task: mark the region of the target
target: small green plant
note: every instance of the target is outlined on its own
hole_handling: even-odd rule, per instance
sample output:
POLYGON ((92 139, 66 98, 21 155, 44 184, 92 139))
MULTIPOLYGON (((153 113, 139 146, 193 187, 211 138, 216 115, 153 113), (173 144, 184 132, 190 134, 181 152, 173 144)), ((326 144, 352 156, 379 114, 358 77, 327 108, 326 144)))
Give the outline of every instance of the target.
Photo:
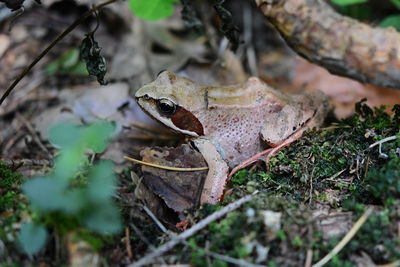
POLYGON ((86 69, 85 63, 80 60, 79 49, 73 48, 68 50, 61 56, 47 65, 46 72, 50 75, 58 74, 63 75, 69 74, 70 75, 83 76, 87 76, 88 72, 86 69))
POLYGON ((20 187, 24 179, 20 174, 14 172, 13 167, 6 164, 0 161, 0 239, 8 245, 7 243, 13 241, 15 237, 15 232, 13 229, 13 224, 20 221, 21 214, 26 207, 26 204, 23 197, 20 193, 20 187))
POLYGON ((400 15, 397 14, 400 7, 400 0, 385 0, 391 4, 381 5, 386 7, 382 10, 384 15, 380 15, 381 12, 377 12, 374 6, 374 1, 370 0, 331 0, 332 3, 337 6, 339 12, 345 15, 361 20, 366 20, 374 22, 379 21, 378 26, 384 28, 389 27, 393 27, 398 30, 400 30, 400 15))
POLYGON ((331 0, 331 2, 337 5, 342 6, 346 6, 351 5, 365 3, 369 1, 367 0, 331 0))
POLYGON ((398 30, 400 30, 400 15, 396 14, 398 15, 391 15, 384 18, 379 24, 379 26, 384 28, 389 27, 393 27, 398 30))
POLYGON ((60 124, 50 129, 50 141, 62 150, 55 160, 54 169, 49 176, 32 178, 23 185, 23 191, 29 198, 34 216, 33 222, 27 223, 22 226, 19 238, 20 243, 24 251, 30 255, 37 253, 45 245, 47 236, 46 226, 57 228, 57 232, 62 234, 83 226, 91 231, 102 234, 112 234, 121 230, 119 212, 112 201, 115 189, 115 176, 113 172, 113 165, 110 161, 102 160, 93 165, 89 163, 86 154, 88 150, 98 153, 103 152, 109 139, 114 131, 114 127, 111 123, 103 122, 87 126, 77 126, 70 124, 60 124))
POLYGON ((174 4, 179 0, 148 0, 144 1, 140 0, 129 0, 128 3, 129 7, 134 14, 139 17, 146 20, 152 21, 164 18, 171 16, 174 10, 174 4))

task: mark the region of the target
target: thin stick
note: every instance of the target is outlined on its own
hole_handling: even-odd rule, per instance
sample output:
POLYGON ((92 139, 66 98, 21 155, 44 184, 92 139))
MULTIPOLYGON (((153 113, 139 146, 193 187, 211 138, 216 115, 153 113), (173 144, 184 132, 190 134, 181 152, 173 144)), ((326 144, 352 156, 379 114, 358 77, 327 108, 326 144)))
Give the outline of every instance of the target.
POLYGON ((162 169, 174 171, 183 171, 181 172, 190 171, 199 171, 208 170, 208 167, 204 167, 188 168, 183 168, 166 166, 160 165, 153 163, 146 162, 132 158, 125 156, 124 157, 124 158, 130 161, 141 164, 143 165, 157 168, 162 169))
MULTIPOLYGON (((197 248, 198 249, 202 251, 206 254, 217 259, 219 259, 239 266, 252 267, 266 267, 263 265, 257 265, 249 263, 241 259, 238 259, 224 255, 219 254, 208 250, 209 249, 197 248)), ((150 209, 149 209, 145 206, 143 206, 143 207, 145 211, 162 231, 166 234, 167 234, 172 238, 173 238, 177 235, 171 235, 173 234, 166 229, 166 228, 159 220, 150 209)), ((181 242, 186 245, 188 245, 188 241, 184 240, 181 242)))
POLYGON ((165 226, 161 223, 151 210, 146 206, 144 204, 143 208, 144 210, 156 224, 159 227, 162 232, 167 233, 168 231, 165 226))
POLYGON ((252 267, 266 267, 266 265, 253 264, 245 261, 246 260, 241 259, 237 259, 226 255, 222 255, 214 252, 199 248, 196 248, 202 251, 206 254, 212 257, 229 263, 233 264, 237 266, 252 267))
POLYGON ((49 159, 53 158, 52 157, 52 155, 42 142, 39 136, 29 121, 28 121, 21 115, 17 112, 16 114, 17 118, 21 120, 21 121, 25 126, 32 136, 32 137, 35 142, 39 147, 42 150, 46 153, 49 159))
POLYGON ((400 138, 400 136, 392 136, 385 138, 370 145, 369 148, 371 148, 377 145, 380 145, 386 142, 394 140, 398 138, 400 138))
POLYGON ((133 257, 132 249, 130 239, 130 234, 129 227, 125 227, 125 244, 128 258, 130 259, 134 258, 133 257))
POLYGON ((374 208, 370 207, 365 212, 357 221, 350 230, 336 246, 323 258, 320 261, 313 265, 313 267, 320 267, 327 263, 328 262, 337 254, 338 254, 341 249, 351 240, 361 227, 366 221, 372 212, 374 208))
POLYGON ((251 201, 255 197, 256 191, 252 195, 248 195, 234 202, 215 212, 204 219, 186 231, 178 235, 169 241, 152 252, 148 254, 135 263, 129 265, 128 267, 138 267, 143 266, 149 264, 158 257, 162 255, 196 233, 207 226, 210 223, 219 219, 228 213, 238 208, 245 203, 251 201))
POLYGON ((313 254, 313 250, 312 249, 308 249, 306 255, 306 260, 304 266, 305 267, 311 267, 313 254))
POLYGON ((119 0, 109 0, 107 1, 102 3, 94 7, 86 12, 74 22, 57 37, 47 48, 43 50, 41 54, 34 59, 29 66, 25 68, 22 72, 13 82, 2 96, 0 100, 0 106, 16 86, 29 72, 51 49, 60 41, 80 24, 94 12, 104 7, 105 6, 115 2, 119 0))
POLYGON ((376 265, 376 267, 399 267, 400 265, 400 260, 396 260, 398 261, 395 261, 391 263, 380 265, 376 265))

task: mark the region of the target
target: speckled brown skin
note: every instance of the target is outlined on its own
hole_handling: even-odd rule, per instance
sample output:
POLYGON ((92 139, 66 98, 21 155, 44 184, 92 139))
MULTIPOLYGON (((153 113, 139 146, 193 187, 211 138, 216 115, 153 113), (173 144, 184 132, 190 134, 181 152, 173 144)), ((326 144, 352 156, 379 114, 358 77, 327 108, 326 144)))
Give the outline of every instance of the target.
POLYGON ((325 96, 319 91, 313 91, 304 95, 287 95, 273 89, 257 78, 253 77, 243 84, 223 87, 211 87, 198 85, 187 79, 179 77, 170 72, 163 72, 155 81, 138 90, 136 96, 142 108, 164 124, 178 132, 193 136, 205 136, 216 141, 223 157, 232 167, 262 150, 264 140, 269 146, 276 146, 296 132, 320 125, 328 112, 328 102, 325 96), (159 113, 156 104, 156 99, 167 98, 177 104, 176 114, 165 116, 159 113), (175 117, 185 118, 184 123, 177 121, 175 117), (148 96, 147 100, 143 99, 144 94, 148 96))
POLYGON ((220 176, 228 171, 227 164, 232 168, 254 155, 263 150, 264 142, 273 148, 288 144, 284 141, 290 138, 291 142, 300 137, 303 131, 311 127, 319 126, 323 121, 329 109, 329 105, 326 97, 322 92, 313 91, 303 95, 287 95, 273 89, 257 78, 253 77, 244 83, 238 85, 219 87, 201 86, 187 79, 179 77, 173 73, 166 71, 159 75, 155 81, 139 89, 136 94, 139 105, 150 115, 175 131, 191 136, 195 141, 195 145, 202 146, 200 150, 210 168, 210 173, 215 172, 217 177, 207 177, 205 188, 210 194, 203 197, 204 202, 214 203, 222 194, 226 178, 220 176), (161 99, 167 99, 176 106, 175 112, 167 115, 162 114, 156 103, 161 99), (218 173, 214 170, 224 170, 218 173))
POLYGON ((256 2, 270 22, 275 26, 293 50, 310 61, 322 66, 334 74, 348 77, 364 83, 370 83, 378 86, 391 88, 400 89, 400 33, 393 28, 385 28, 373 27, 361 22, 339 14, 332 9, 324 0, 256 0, 256 2))

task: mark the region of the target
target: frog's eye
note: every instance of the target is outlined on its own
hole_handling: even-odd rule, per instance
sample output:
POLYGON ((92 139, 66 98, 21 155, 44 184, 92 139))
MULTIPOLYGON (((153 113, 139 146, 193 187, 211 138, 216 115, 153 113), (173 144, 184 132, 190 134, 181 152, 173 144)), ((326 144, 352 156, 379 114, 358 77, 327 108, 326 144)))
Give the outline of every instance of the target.
POLYGON ((159 111, 164 115, 171 115, 175 113, 176 109, 176 105, 172 101, 168 99, 163 98, 159 100, 158 101, 157 103, 159 111))

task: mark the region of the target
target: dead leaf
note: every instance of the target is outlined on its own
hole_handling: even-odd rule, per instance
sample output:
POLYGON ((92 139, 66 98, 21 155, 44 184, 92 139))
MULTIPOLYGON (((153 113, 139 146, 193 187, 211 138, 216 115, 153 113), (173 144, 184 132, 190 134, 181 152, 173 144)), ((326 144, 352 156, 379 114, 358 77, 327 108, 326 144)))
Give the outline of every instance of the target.
MULTIPOLYGON (((176 171, 169 171, 152 167, 142 166, 143 176, 143 183, 164 200, 167 206, 177 212, 182 212, 186 209, 191 208, 198 204, 200 194, 203 181, 207 175, 207 171, 180 172, 176 171)), ((207 166, 201 154, 186 143, 176 148, 162 148, 158 147, 152 148, 147 148, 140 152, 144 161, 166 166, 181 167, 190 168, 207 166)))
POLYGON ((400 91, 391 89, 378 87, 368 84, 363 84, 354 80, 330 74, 327 70, 314 64, 308 62, 298 57, 297 61, 294 65, 295 69, 294 75, 292 81, 294 87, 302 87, 306 90, 311 89, 318 89, 322 91, 330 97, 332 103, 335 107, 335 114, 340 118, 346 117, 354 113, 355 103, 366 97, 368 106, 379 106, 384 104, 390 106, 387 111, 390 111, 393 105, 400 103, 400 91))
POLYGON ((349 212, 330 212, 326 210, 321 209, 314 212, 313 217, 315 218, 320 232, 323 233, 323 237, 327 240, 332 237, 336 237, 342 235, 346 233, 351 229, 352 225, 352 214, 349 212))

